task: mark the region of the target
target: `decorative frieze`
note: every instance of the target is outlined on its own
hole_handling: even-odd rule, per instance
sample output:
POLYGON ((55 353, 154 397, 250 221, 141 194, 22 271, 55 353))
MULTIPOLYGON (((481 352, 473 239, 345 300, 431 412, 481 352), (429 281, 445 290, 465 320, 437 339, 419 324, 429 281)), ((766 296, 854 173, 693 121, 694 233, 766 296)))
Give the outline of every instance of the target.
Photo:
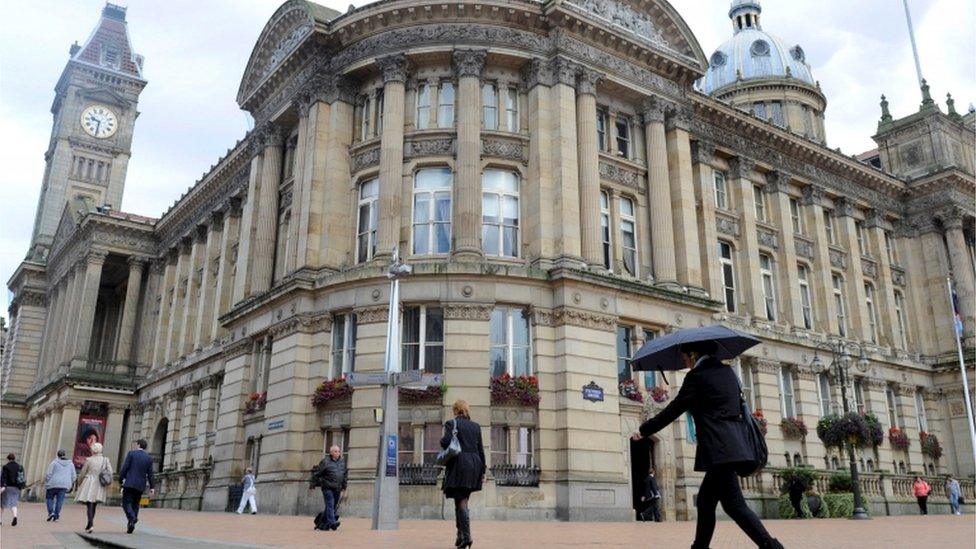
POLYGON ((495 157, 526 163, 527 159, 525 152, 525 148, 521 140, 492 137, 482 137, 481 155, 495 157))
POLYGON ((812 242, 805 239, 795 237, 794 245, 797 256, 812 260, 814 259, 814 250, 812 242))
POLYGON ((223 356, 226 361, 232 360, 239 357, 247 354, 251 352, 253 345, 252 339, 247 338, 244 338, 225 344, 223 348, 223 356))
POLYGON ((893 284, 903 287, 906 285, 905 271, 898 267, 892 266, 891 269, 892 280, 893 284))
POLYGON ((472 76, 480 78, 486 62, 487 54, 487 50, 480 49, 476 50, 455 50, 452 55, 454 71, 456 77, 472 76))
POLYGON ((622 30, 643 42, 667 50, 671 53, 677 53, 665 37, 662 30, 655 25, 648 13, 636 9, 629 4, 618 0, 572 0, 566 4, 600 20, 615 29, 622 30))
POLYGON ((540 84, 548 86, 552 84, 552 72, 550 63, 544 60, 537 58, 533 58, 523 65, 521 71, 521 75, 523 87, 527 90, 531 90, 535 86, 540 84))
POLYGON ((803 197, 802 204, 807 206, 812 205, 818 205, 822 206, 824 202, 825 191, 820 185, 808 185, 802 188, 803 197))
POLYGON ((646 188, 641 184, 643 178, 639 172, 616 164, 604 161, 599 161, 599 174, 601 179, 613 182, 629 187, 642 194, 646 193, 646 188))
POLYGON ((756 162, 746 157, 739 156, 729 160, 729 174, 732 179, 749 179, 756 165, 756 162))
POLYGON ((563 307, 554 310, 552 314, 552 326, 557 327, 568 325, 603 331, 616 332, 617 318, 613 316, 596 313, 588 311, 563 307))
POLYGON ((692 158, 695 163, 709 165, 714 161, 715 145, 705 140, 700 140, 692 142, 692 158))
POLYGON ((355 310, 357 324, 361 325, 375 323, 385 322, 388 318, 388 313, 389 309, 388 305, 382 305, 380 306, 363 308, 355 310))
POLYGON ((443 316, 445 320, 475 320, 486 321, 490 320, 491 313, 495 306, 491 304, 446 303, 443 308, 443 316))
POLYGON ((787 192, 789 183, 791 179, 790 175, 786 173, 778 171, 771 171, 766 174, 766 183, 762 188, 763 192, 767 194, 774 194, 780 192, 787 192))
POLYGON ((578 94, 583 94, 596 95, 597 86, 600 80, 604 78, 603 74, 593 70, 584 67, 579 70, 576 89, 578 94))
POLYGON ((640 112, 644 120, 644 124, 655 123, 664 123, 667 111, 670 105, 670 102, 659 97, 653 96, 643 101, 640 108, 640 112))
POLYGON ((380 147, 374 147, 358 153, 352 157, 352 171, 355 173, 374 166, 378 166, 380 159, 380 147))
POLYGON ((831 266, 838 269, 843 270, 847 270, 847 259, 845 253, 834 249, 829 249, 829 258, 831 266))
POLYGON ((878 274, 878 269, 877 262, 873 260, 861 257, 862 270, 863 274, 868 277, 877 278, 878 274))
POLYGON ((737 218, 716 213, 716 228, 719 233, 725 234, 730 236, 737 237, 740 235, 740 224, 737 218))
POLYGON ((453 156, 456 150, 454 138, 442 138, 440 139, 430 139, 410 141, 406 143, 404 151, 404 158, 410 158, 428 156, 453 156))
POLYGON ((760 358, 756 358, 754 361, 756 371, 761 373, 774 374, 779 374, 780 371, 783 364, 778 361, 760 358))
POLYGON ((774 232, 759 228, 757 230, 758 243, 762 246, 774 249, 778 249, 778 236, 774 232))
POLYGON ((669 107, 667 112, 666 125, 666 129, 670 131, 675 129, 679 129, 685 131, 690 131, 694 115, 694 110, 690 105, 674 104, 669 107))
POLYGON ((552 59, 550 66, 550 71, 553 78, 553 86, 557 83, 575 87, 577 82, 577 76, 580 70, 580 65, 564 57, 559 56, 552 59))
POLYGON ((280 339, 296 333, 302 333, 309 334, 327 331, 331 331, 332 319, 331 314, 322 312, 323 313, 307 313, 294 316, 284 320, 272 326, 269 330, 274 339, 280 339))
POLYGON ((393 82, 406 83, 409 67, 408 60, 405 54, 394 54, 376 58, 376 64, 382 75, 383 80, 385 84, 393 82))
POLYGON ((834 205, 833 212, 836 217, 853 217, 856 208, 851 199, 847 197, 842 196, 834 199, 834 205))

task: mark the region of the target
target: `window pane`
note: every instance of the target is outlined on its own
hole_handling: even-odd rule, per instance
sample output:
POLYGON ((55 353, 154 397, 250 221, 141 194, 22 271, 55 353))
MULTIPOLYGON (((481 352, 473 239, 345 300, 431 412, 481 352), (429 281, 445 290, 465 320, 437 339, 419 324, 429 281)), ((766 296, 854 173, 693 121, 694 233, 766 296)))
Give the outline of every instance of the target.
POLYGON ((503 242, 504 246, 502 251, 502 255, 512 257, 517 257, 517 230, 511 227, 505 227, 503 231, 503 242))
POLYGON ((442 344, 437 344, 435 345, 428 345, 425 347, 424 368, 426 372, 435 373, 443 373, 443 348, 442 344))
POLYGON ((484 251, 490 255, 497 255, 500 253, 499 246, 499 230, 497 226, 493 225, 484 225, 482 237, 484 251))
POLYGON ((425 332, 426 342, 443 342, 443 309, 431 307, 427 309, 426 316, 426 327, 425 332))
POLYGON ((533 454, 533 437, 534 433, 532 429, 521 427, 518 430, 517 442, 516 465, 525 466, 531 466, 533 454))
POLYGON ((505 344, 507 343, 506 333, 506 327, 507 328, 505 320, 506 314, 506 309, 502 308, 494 308, 491 314, 490 321, 490 341, 492 345, 505 344))
POLYGON ((436 423, 429 423, 424 426, 423 447, 423 464, 431 464, 436 462, 436 457, 440 450, 440 440, 443 433, 443 426, 436 423))
POLYGON ((404 343, 418 343, 420 340, 420 333, 421 311, 420 307, 409 307, 404 310, 402 318, 403 325, 402 330, 402 339, 404 343))
POLYGON ((437 221, 451 221, 451 195, 447 192, 439 192, 434 195, 435 204, 433 216, 433 219, 437 221))
POLYGON ((446 253, 450 251, 450 232, 451 226, 447 223, 439 223, 434 226, 434 246, 433 253, 446 253))
POLYGON ((413 452, 415 445, 413 430, 413 426, 408 423, 400 423, 398 427, 399 443, 399 463, 410 464, 414 463, 413 456, 413 452))
POLYGON ((492 425, 490 439, 491 465, 502 465, 508 463, 508 449, 507 430, 504 426, 496 425, 492 425))
POLYGON ((530 349, 527 347, 517 347, 513 349, 513 359, 512 376, 523 376, 531 374, 530 367, 531 360, 530 353, 530 349))
POLYGON ((433 168, 431 169, 424 169, 417 172, 415 179, 415 188, 420 189, 431 189, 450 188, 452 181, 452 172, 446 168, 433 168))
POLYGON ((414 225, 414 254, 426 254, 430 253, 429 238, 430 228, 430 224, 421 224, 417 225, 414 225))
POLYGON ((415 222, 426 222, 430 217, 430 196, 427 192, 414 194, 414 216, 413 218, 415 222))
POLYGON ((484 220, 490 222, 496 222, 500 221, 500 210, 499 195, 492 193, 483 193, 483 201, 482 212, 484 220))
POLYGON ((505 223, 511 225, 517 225, 519 215, 518 198, 511 196, 505 196, 502 215, 505 223))
POLYGON ((505 374, 507 371, 507 348, 503 346, 493 346, 490 351, 490 359, 491 377, 496 377, 505 374))
POLYGON ((403 371, 416 370, 420 368, 419 359, 419 351, 420 347, 419 344, 406 344, 403 346, 402 359, 402 366, 403 371))
POLYGON ((515 345, 527 345, 529 341, 529 323, 528 312, 522 308, 521 310, 512 311, 512 329, 513 331, 512 340, 515 345))

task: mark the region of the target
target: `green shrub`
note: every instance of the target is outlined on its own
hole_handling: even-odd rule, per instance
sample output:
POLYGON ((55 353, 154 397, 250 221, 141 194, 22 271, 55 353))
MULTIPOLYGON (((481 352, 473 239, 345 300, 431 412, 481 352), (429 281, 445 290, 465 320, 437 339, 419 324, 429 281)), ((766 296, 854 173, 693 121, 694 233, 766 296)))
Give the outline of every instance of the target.
MULTIPOLYGON (((847 492, 845 493, 829 493, 822 496, 823 502, 830 518, 847 518, 852 515, 854 507, 853 493, 847 492)), ((862 503, 867 513, 871 515, 870 507, 867 501, 862 498, 862 503)))
POLYGON ((814 483, 818 475, 812 467, 808 466, 801 466, 784 469, 781 474, 782 482, 780 488, 780 494, 786 494, 793 478, 798 478, 803 486, 804 491, 807 491, 814 483))
MULTIPOLYGON (((795 519, 795 512, 788 495, 785 494, 780 496, 778 501, 779 509, 779 517, 782 519, 795 519)), ((805 518, 813 518, 809 508, 805 497, 802 497, 800 506, 805 518)))
POLYGON ((832 474, 828 482, 828 493, 850 493, 852 490, 852 480, 849 472, 838 472, 833 474, 832 474))

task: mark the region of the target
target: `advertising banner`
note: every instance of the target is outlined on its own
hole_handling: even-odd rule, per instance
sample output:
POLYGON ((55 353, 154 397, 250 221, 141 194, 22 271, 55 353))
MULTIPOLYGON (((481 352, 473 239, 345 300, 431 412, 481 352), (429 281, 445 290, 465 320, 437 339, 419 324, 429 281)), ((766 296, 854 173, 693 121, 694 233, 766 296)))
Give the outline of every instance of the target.
POLYGON ((106 423, 106 417, 84 414, 80 416, 75 439, 76 441, 72 460, 76 468, 80 468, 84 463, 87 457, 92 455, 90 446, 96 442, 103 443, 106 423))

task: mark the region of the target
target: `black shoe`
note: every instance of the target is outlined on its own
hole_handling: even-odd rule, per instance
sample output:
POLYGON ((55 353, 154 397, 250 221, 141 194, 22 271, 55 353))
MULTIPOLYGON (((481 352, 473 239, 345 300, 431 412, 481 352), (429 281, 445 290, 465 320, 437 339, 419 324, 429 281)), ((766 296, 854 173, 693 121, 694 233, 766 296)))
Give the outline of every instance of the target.
POLYGON ((15 516, 12 521, 11 526, 17 526, 18 520, 17 516, 16 518, 15 516))
POLYGON ((134 523, 130 523, 132 522, 128 523, 126 533, 128 534, 132 534, 134 530, 135 526, 134 523))
POLYGON ((338 520, 331 525, 327 528, 333 531, 336 531, 340 526, 341 524, 338 520))
POLYGON ((49 514, 46 520, 48 522, 50 522, 54 520, 54 516, 49 514))
POLYGON ((774 538, 770 538, 762 547, 766 549, 785 549, 781 542, 774 538))
POLYGON ((251 512, 252 515, 256 515, 258 513, 254 511, 251 512))

